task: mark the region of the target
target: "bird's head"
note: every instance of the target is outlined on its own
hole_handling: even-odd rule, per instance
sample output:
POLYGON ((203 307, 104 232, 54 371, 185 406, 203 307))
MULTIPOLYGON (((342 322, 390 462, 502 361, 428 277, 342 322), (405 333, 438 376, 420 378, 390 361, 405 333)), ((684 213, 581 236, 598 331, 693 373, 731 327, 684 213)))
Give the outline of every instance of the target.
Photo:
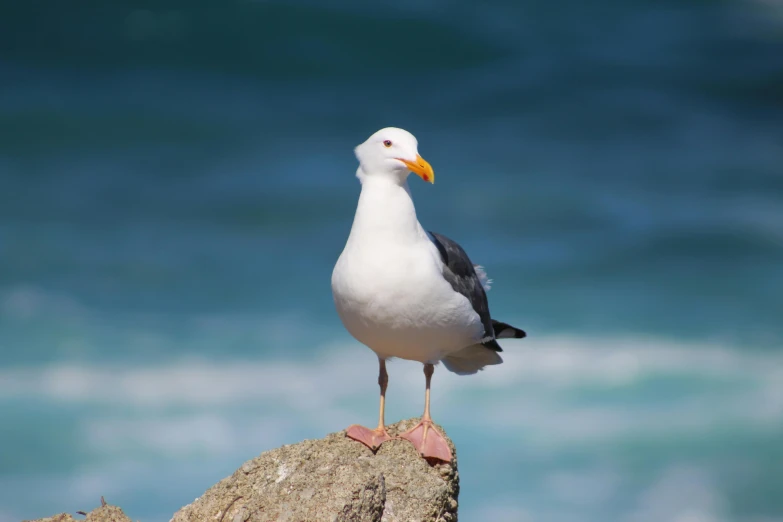
POLYGON ((427 182, 434 183, 434 173, 431 165, 419 155, 417 139, 409 132, 399 128, 389 127, 380 130, 371 135, 366 141, 355 148, 355 153, 360 165, 360 169, 364 176, 388 176, 404 182, 411 171, 427 182))

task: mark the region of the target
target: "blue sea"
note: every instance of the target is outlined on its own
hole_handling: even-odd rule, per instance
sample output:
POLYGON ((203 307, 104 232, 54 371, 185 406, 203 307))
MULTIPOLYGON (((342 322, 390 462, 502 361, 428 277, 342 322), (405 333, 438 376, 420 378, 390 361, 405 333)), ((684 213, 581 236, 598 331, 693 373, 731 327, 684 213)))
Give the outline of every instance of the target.
MULTIPOLYGON (((435 167, 435 185, 409 180, 421 223, 460 242, 494 282, 488 295, 493 316, 527 330, 528 339, 503 341, 505 363, 468 378, 435 369, 432 414, 456 442, 461 482, 460 519, 502 522, 783 522, 783 4, 780 0, 412 1, 393 3, 229 0, 73 2, 32 0, 0 2, 0 522, 94 509, 102 495, 138 522, 163 522, 245 461, 267 450, 377 419, 377 359, 344 330, 331 302, 330 272, 347 239, 359 191, 353 148, 383 126, 403 127, 418 137, 420 153, 435 167)), ((423 407, 423 374, 418 363, 390 362, 387 421, 419 416, 423 407)))

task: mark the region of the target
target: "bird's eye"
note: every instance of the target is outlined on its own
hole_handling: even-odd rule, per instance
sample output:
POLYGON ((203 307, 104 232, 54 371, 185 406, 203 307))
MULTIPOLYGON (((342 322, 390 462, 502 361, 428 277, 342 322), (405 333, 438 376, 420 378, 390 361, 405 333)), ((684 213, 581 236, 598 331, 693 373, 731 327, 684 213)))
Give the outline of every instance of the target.
POLYGON ((386 140, 383 142, 384 146, 388 148, 392 146, 392 142, 390 140, 386 140))

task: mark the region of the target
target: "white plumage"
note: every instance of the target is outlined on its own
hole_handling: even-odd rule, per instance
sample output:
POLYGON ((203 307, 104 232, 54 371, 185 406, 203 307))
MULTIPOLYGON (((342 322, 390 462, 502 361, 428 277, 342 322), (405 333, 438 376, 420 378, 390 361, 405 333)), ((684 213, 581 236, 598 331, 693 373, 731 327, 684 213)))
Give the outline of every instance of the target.
POLYGON ((352 229, 345 247, 333 271, 332 286, 336 307, 347 330, 358 340, 384 358, 395 357, 429 363, 436 363, 449 354, 482 340, 484 329, 479 317, 466 297, 455 291, 443 276, 443 264, 438 251, 418 221, 406 181, 401 185, 383 176, 364 176, 362 180, 362 189, 352 229))
POLYGON ((429 409, 430 382, 435 364, 442 361, 449 370, 461 374, 475 373, 485 366, 502 363, 494 331, 496 327, 507 337, 524 337, 523 331, 491 319, 485 293, 491 283, 482 267, 474 266, 459 245, 442 235, 427 232, 418 221, 407 180, 411 171, 430 183, 434 181, 434 171, 419 154, 416 137, 401 129, 387 128, 377 132, 354 150, 360 165, 356 173, 361 183, 361 192, 349 237, 332 273, 332 290, 337 311, 346 329, 358 340, 374 351, 379 358, 380 411, 378 428, 371 430, 357 424, 347 428, 346 435, 374 449, 391 438, 384 428, 384 406, 387 377, 385 362, 389 357, 423 362, 426 380, 425 411, 420 424, 400 436, 411 441, 422 455, 447 461, 451 459, 451 452, 443 437, 432 424, 429 409))

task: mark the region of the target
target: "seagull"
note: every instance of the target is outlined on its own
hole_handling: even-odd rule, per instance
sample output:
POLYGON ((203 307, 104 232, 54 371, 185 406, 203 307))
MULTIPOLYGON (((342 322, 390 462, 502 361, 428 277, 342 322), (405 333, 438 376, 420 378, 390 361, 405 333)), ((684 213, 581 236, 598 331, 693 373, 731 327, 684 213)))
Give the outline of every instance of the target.
POLYGON ((430 413, 430 387, 435 365, 441 362, 450 371, 460 375, 474 374, 486 366, 503 363, 497 338, 525 338, 525 331, 491 318, 486 293, 491 283, 482 267, 473 264, 461 246, 444 235, 424 229, 418 220, 407 179, 412 172, 426 182, 434 183, 434 170, 419 154, 417 138, 404 129, 389 127, 378 131, 354 149, 359 165, 356 175, 361 183, 361 191, 352 227, 343 250, 334 267, 331 282, 334 302, 343 325, 354 338, 374 351, 379 361, 380 404, 378 425, 374 430, 355 424, 346 428, 346 435, 376 451, 382 443, 391 439, 384 422, 385 398, 388 382, 386 360, 396 358, 420 362, 424 364, 425 386, 425 409, 419 423, 398 437, 410 441, 422 457, 450 462, 453 455, 443 435, 434 425, 430 413))

